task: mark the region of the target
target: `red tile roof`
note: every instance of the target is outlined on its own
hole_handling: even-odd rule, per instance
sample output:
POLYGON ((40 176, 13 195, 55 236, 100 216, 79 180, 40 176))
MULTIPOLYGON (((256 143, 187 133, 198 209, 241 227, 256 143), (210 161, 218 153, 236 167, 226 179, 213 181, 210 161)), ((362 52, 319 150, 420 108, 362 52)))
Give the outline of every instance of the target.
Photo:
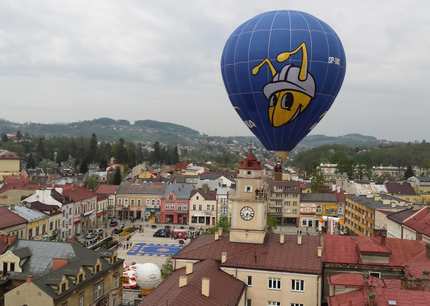
POLYGON ((0 160, 18 160, 20 159, 18 155, 15 153, 10 151, 4 150, 0 150, 0 160))
POLYGON ((152 293, 145 297, 140 306, 164 306, 168 305, 181 306, 200 306, 204 305, 213 306, 234 306, 239 305, 240 299, 245 288, 245 284, 239 280, 220 270, 217 262, 211 259, 194 264, 192 273, 187 275, 187 285, 183 287, 179 288, 179 277, 185 274, 185 268, 179 269, 174 272, 155 289, 152 293), (209 297, 203 296, 201 292, 202 277, 206 277, 210 279, 210 288, 209 297))
POLYGON ((262 167, 260 161, 257 160, 255 156, 252 152, 253 151, 249 150, 246 158, 240 161, 239 164, 239 169, 250 170, 262 170, 262 167))
POLYGON ((362 274, 356 273, 339 273, 341 274, 336 274, 329 277, 329 281, 328 279, 330 285, 338 285, 350 287, 360 287, 364 285, 364 277, 362 274))
POLYGON ((112 195, 116 193, 118 189, 118 187, 120 186, 116 185, 100 184, 96 190, 95 192, 98 194, 103 194, 112 195))
POLYGON ((285 235, 285 244, 280 244, 279 234, 267 234, 264 244, 238 243, 229 241, 228 235, 224 235, 218 240, 214 240, 213 235, 204 235, 196 239, 175 256, 174 258, 203 260, 209 258, 220 260, 222 252, 227 252, 227 261, 221 266, 252 269, 317 274, 321 274, 322 269, 321 258, 317 256, 317 247, 319 246, 320 240, 318 236, 303 236, 301 245, 297 245, 297 237, 294 235, 285 235))
POLYGON ((83 187, 77 186, 67 186, 67 188, 65 187, 63 191, 63 195, 67 198, 73 202, 78 202, 89 199, 95 197, 96 197, 96 193, 95 193, 90 190, 83 187))
POLYGON ((430 210, 428 207, 424 207, 411 216, 404 220, 404 225, 414 230, 419 233, 426 235, 430 237, 430 210))
POLYGON ((1 234, 0 237, 0 255, 4 253, 9 247, 15 243, 17 238, 16 236, 12 236, 1 234))
POLYGON ((374 301, 374 305, 387 305, 410 306, 426 306, 430 305, 430 292, 425 291, 402 289, 400 280, 394 280, 370 278, 364 286, 359 290, 333 296, 328 298, 328 302, 329 306, 369 306, 369 298, 372 294, 375 296, 374 301), (388 302, 392 300, 391 304, 388 302))
POLYGON ((385 238, 385 246, 381 245, 381 237, 352 236, 330 235, 325 235, 324 240, 323 261, 326 263, 349 264, 361 264, 360 255, 360 249, 364 252, 385 252, 389 256, 389 260, 387 264, 381 263, 376 265, 398 267, 405 267, 409 265, 419 256, 426 252, 425 242, 413 240, 405 240, 393 238, 385 238))
POLYGON ((4 207, 0 207, 0 229, 3 229, 23 224, 27 223, 27 221, 23 218, 17 214, 12 212, 8 208, 4 207))
POLYGON ((386 188, 388 193, 392 194, 403 195, 416 195, 416 193, 412 186, 407 182, 400 183, 398 182, 388 182, 384 184, 386 188))

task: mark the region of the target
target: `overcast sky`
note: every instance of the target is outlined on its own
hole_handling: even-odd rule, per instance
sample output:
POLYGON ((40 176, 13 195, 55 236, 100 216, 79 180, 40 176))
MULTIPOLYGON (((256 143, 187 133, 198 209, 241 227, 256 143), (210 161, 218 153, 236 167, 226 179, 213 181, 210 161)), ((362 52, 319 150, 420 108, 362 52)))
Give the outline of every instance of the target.
POLYGON ((0 0, 0 118, 22 122, 65 122, 105 117, 130 120, 151 119, 180 123, 211 135, 249 135, 248 131, 231 106, 223 86, 219 63, 224 44, 230 33, 241 23, 257 14, 274 9, 292 9, 306 11, 325 21, 333 27, 343 42, 347 57, 347 73, 342 89, 329 113, 314 130, 312 134, 342 135, 348 133, 359 133, 395 140, 430 139, 430 101, 428 92, 430 85, 430 1, 378 1, 372 0, 350 1, 302 1, 263 1, 259 0, 223 1, 204 0, 194 1, 104 0, 38 1, 0 0))

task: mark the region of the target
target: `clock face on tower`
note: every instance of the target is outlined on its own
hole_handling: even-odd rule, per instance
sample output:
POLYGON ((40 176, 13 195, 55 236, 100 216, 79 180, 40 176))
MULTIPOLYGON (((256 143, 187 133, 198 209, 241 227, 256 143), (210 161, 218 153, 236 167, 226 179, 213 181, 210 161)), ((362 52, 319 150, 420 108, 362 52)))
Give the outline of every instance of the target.
POLYGON ((250 207, 248 206, 244 206, 240 211, 240 215, 243 220, 248 221, 252 220, 255 214, 254 210, 250 207))

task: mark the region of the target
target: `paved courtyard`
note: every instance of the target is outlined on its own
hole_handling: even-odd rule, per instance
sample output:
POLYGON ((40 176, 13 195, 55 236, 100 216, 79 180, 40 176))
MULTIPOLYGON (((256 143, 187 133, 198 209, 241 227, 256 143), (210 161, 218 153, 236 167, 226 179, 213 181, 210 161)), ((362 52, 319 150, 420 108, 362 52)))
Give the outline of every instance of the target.
MULTIPOLYGON (((153 229, 145 226, 143 232, 135 232, 129 240, 132 244, 130 248, 119 247, 118 252, 118 257, 125 259, 127 264, 131 264, 132 262, 139 263, 153 263, 161 267, 167 261, 169 257, 174 255, 183 247, 179 245, 178 240, 170 238, 153 237, 154 232, 158 229, 153 229)), ((189 243, 189 240, 185 240, 185 245, 189 243)))

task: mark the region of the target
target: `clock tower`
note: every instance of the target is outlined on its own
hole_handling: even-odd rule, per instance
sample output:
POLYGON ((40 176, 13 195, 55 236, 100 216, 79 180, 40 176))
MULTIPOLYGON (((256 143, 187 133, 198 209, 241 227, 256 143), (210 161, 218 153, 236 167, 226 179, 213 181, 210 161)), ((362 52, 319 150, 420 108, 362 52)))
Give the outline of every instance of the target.
POLYGON ((245 160, 240 161, 236 183, 236 192, 231 196, 232 208, 232 214, 230 236, 230 241, 234 242, 251 243, 263 243, 265 238, 267 217, 266 205, 266 201, 263 182, 263 169, 260 162, 255 157, 250 149, 245 160))

